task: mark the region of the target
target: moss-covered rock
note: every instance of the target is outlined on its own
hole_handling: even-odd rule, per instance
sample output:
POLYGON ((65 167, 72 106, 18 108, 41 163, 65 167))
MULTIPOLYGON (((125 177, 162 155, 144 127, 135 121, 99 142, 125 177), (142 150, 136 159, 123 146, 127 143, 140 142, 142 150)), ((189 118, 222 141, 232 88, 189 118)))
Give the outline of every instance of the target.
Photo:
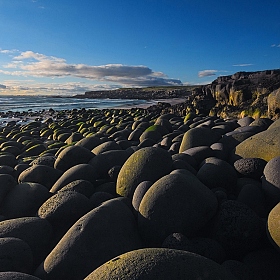
POLYGON ((172 249, 158 248, 147 248, 143 249, 132 251, 119 256, 102 265, 85 278, 87 280, 115 280, 119 279, 128 280, 152 280, 156 279, 167 280, 173 279, 180 280, 190 279, 213 280, 219 279, 224 280, 231 280, 235 279, 230 272, 215 262, 199 255, 184 251, 172 249))
POLYGON ((268 217, 267 224, 267 232, 269 239, 278 251, 280 251, 280 223, 279 225, 280 217, 280 201, 270 212, 268 217))
POLYGON ((122 167, 118 176, 117 181, 116 190, 119 195, 127 197, 132 198, 134 192, 139 183, 143 181, 150 181, 154 182, 171 171, 172 165, 172 160, 171 156, 167 151, 160 148, 147 147, 139 150, 132 154, 127 160, 122 167))
POLYGON ((270 127, 266 130, 262 132, 256 134, 248 138, 239 144, 235 147, 234 154, 242 158, 260 158, 268 161, 275 157, 280 156, 280 140, 279 136, 280 132, 280 126, 274 128, 270 127))

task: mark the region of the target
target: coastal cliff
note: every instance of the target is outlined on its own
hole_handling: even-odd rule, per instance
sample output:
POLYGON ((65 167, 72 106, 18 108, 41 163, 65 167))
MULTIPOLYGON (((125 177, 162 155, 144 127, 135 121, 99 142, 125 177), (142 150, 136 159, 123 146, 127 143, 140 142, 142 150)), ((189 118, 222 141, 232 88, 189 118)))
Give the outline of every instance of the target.
MULTIPOLYGON (((167 99, 167 105, 161 102, 158 109, 183 115, 190 110, 199 113, 227 116, 252 115, 259 116, 268 116, 272 118, 277 118, 280 111, 280 93, 278 93, 280 88, 280 68, 274 70, 270 70, 251 72, 238 72, 232 75, 225 76, 221 76, 214 80, 211 84, 199 86, 160 87, 138 88, 125 88, 114 90, 93 91, 87 92, 83 95, 76 95, 75 98, 91 98, 132 99, 167 99), (168 105, 168 98, 185 98, 186 102, 171 106, 168 105)), ((151 106, 148 110, 157 110, 156 106, 151 106)))

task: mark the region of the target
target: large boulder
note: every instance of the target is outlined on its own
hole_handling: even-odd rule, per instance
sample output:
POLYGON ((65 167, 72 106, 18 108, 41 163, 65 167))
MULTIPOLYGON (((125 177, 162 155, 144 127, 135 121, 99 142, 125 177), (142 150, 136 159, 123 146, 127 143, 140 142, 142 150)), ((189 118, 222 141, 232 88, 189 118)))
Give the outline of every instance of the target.
POLYGON ((137 249, 141 247, 141 243, 134 216, 127 206, 121 201, 113 199, 92 210, 82 217, 72 226, 46 258, 42 264, 36 269, 35 276, 42 279, 82 279, 95 269, 107 261, 123 253, 137 249))
POLYGON ((44 186, 48 189, 50 189, 53 185, 59 178, 62 174, 63 172, 52 167, 45 165, 32 165, 32 166, 28 168, 21 172, 18 178, 18 182, 21 183, 27 182, 31 182, 40 184, 44 186))
POLYGON ((138 225, 140 232, 144 240, 148 245, 155 246, 161 245, 165 238, 174 232, 180 232, 188 237, 192 236, 199 230, 215 215, 218 204, 214 193, 203 184, 191 173, 186 170, 185 174, 170 174, 161 178, 150 187, 145 194, 139 206, 138 225))
POLYGON ((106 151, 100 154, 99 154, 90 160, 89 163, 91 165, 97 170, 98 178, 104 178, 108 177, 108 172, 112 167, 117 166, 122 166, 126 160, 127 160, 130 155, 129 151, 123 150, 109 150, 111 151, 106 151))
POLYGON ((210 157, 210 158, 205 159, 204 163, 198 171, 197 175, 198 179, 208 187, 211 189, 216 188, 223 188, 229 192, 230 193, 237 181, 237 174, 235 170, 230 164, 223 160, 214 157, 210 157))
POLYGON ((6 271, 4 272, 0 272, 0 280, 15 280, 13 279, 22 280, 40 280, 40 279, 36 277, 29 274, 24 273, 20 272, 10 271, 6 271))
POLYGON ((271 242, 279 252, 280 250, 280 223, 279 225, 280 217, 280 201, 270 212, 268 217, 267 224, 267 234, 271 242))
POLYGON ((97 177, 97 173, 95 168, 92 166, 88 164, 79 164, 70 168, 65 172, 62 175, 54 184, 51 188, 49 192, 54 193, 56 192, 71 182, 75 180, 87 180, 94 184, 95 181, 97 177))
POLYGON ((198 128, 193 128, 187 131, 184 135, 181 144, 179 152, 181 153, 188 149, 195 147, 202 146, 209 146, 216 142, 221 138, 221 134, 216 130, 205 127, 196 127, 198 128))
POLYGON ((76 146, 72 146, 64 148, 58 155, 58 156, 54 164, 55 168, 64 172, 70 168, 78 164, 88 163, 95 155, 90 151, 88 149, 78 145, 76 146))
POLYGON ((90 201, 87 197, 77 192, 71 191, 65 192, 59 192, 51 197, 42 204, 38 211, 38 215, 40 218, 48 220, 53 227, 56 235, 60 237, 80 218, 92 209, 90 201))
POLYGON ((280 130, 280 125, 274 128, 270 127, 266 130, 256 134, 250 137, 242 142, 236 146, 234 151, 233 151, 235 155, 241 158, 260 158, 268 161, 275 157, 280 156, 280 140, 279 136, 280 130))
POLYGON ((40 207, 50 196, 48 189, 44 186, 40 184, 36 183, 22 183, 15 186, 7 195, 0 208, 0 213, 9 219, 22 217, 35 216, 37 211, 40 207))
POLYGON ((147 248, 143 249, 132 251, 119 256, 102 265, 85 278, 85 280, 115 280, 119 279, 126 280, 139 280, 143 279, 148 280, 152 280, 156 279, 167 280, 173 279, 180 280, 190 279, 213 280, 219 279, 224 280, 231 280, 235 279, 230 272, 215 262, 199 255, 185 251, 161 248, 147 248))
POLYGON ((20 239, 11 237, 5 238, 0 238, 0 260, 1 258, 0 267, 0 271, 15 271, 27 273, 31 272, 33 263, 33 255, 31 249, 27 243, 20 239))
POLYGON ((27 243, 30 247, 32 251, 33 255, 34 265, 39 264, 45 256, 48 249, 49 244, 52 234, 52 227, 50 223, 46 220, 42 219, 38 217, 24 217, 20 218, 5 220, 0 223, 0 238, 8 237, 12 237, 21 239, 27 243))
POLYGON ((101 141, 99 137, 93 136, 89 136, 91 137, 86 137, 82 139, 75 144, 75 146, 78 146, 83 147, 89 150, 92 150, 93 149, 100 144, 101 144, 101 141))
POLYGON ((265 232, 265 226, 263 222, 259 216, 250 208, 246 205, 240 202, 232 200, 227 200, 222 202, 216 215, 212 222, 213 223, 211 237, 217 241, 223 246, 226 251, 228 259, 239 259, 250 252, 258 249, 264 236, 265 232))
POLYGON ((122 167, 117 178, 116 191, 119 195, 131 198, 133 197, 133 194, 138 184, 144 181, 149 181, 154 182, 171 171, 172 165, 172 160, 171 156, 167 151, 160 148, 151 147, 147 147, 139 150, 132 154, 127 160, 122 167))
POLYGON ((279 156, 272 159, 266 164, 263 172, 262 183, 262 189, 265 195, 267 202, 267 203, 271 210, 274 206, 280 202, 280 156, 279 156))

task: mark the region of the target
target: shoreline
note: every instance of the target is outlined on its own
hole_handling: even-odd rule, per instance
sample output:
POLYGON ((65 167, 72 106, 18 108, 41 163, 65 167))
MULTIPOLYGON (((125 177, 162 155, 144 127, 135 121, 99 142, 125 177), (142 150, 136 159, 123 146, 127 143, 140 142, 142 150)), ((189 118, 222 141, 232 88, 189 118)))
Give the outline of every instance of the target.
MULTIPOLYGON (((18 112, 12 111, 8 111, 0 112, 0 127, 5 125, 10 122, 15 122, 21 124, 26 124, 34 120, 43 121, 49 118, 52 118, 55 113, 61 112, 65 112, 74 110, 74 108, 66 110, 65 109, 59 110, 54 110, 50 112, 51 108, 45 108, 44 111, 36 111, 30 110, 18 112)), ((187 100, 184 98, 171 98, 169 99, 163 99, 147 100, 147 102, 142 104, 136 104, 138 105, 133 104, 129 105, 128 104, 122 105, 106 108, 91 108, 93 109, 88 108, 85 110, 91 110, 118 109, 122 109, 126 110, 134 108, 146 109, 152 106, 156 106, 160 103, 167 103, 171 105, 171 106, 185 102, 187 100)), ((76 109, 79 110, 81 109, 76 109)))

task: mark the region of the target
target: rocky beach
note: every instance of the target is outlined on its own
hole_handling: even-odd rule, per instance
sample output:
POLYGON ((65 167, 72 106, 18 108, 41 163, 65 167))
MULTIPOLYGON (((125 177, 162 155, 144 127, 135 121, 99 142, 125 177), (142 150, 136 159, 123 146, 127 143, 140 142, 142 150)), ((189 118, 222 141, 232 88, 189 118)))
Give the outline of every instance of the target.
MULTIPOLYGON (((32 113, 28 123, 22 124, 15 121, 7 122, 0 130, 0 279, 70 279, 105 280, 118 279, 130 280, 137 279, 255 279, 263 280, 280 279, 280 169, 280 69, 250 73, 241 72, 231 76, 220 77, 209 85, 177 89, 151 89, 147 97, 158 100, 157 105, 131 108, 99 109, 46 110, 42 113, 32 113)), ((100 98, 101 92, 90 92, 79 98, 100 98)), ((128 90, 118 91, 119 98, 132 98, 128 90)), ((25 112, 20 118, 28 117, 25 112)), ((139 90, 130 90, 136 92, 139 97, 139 90)))

